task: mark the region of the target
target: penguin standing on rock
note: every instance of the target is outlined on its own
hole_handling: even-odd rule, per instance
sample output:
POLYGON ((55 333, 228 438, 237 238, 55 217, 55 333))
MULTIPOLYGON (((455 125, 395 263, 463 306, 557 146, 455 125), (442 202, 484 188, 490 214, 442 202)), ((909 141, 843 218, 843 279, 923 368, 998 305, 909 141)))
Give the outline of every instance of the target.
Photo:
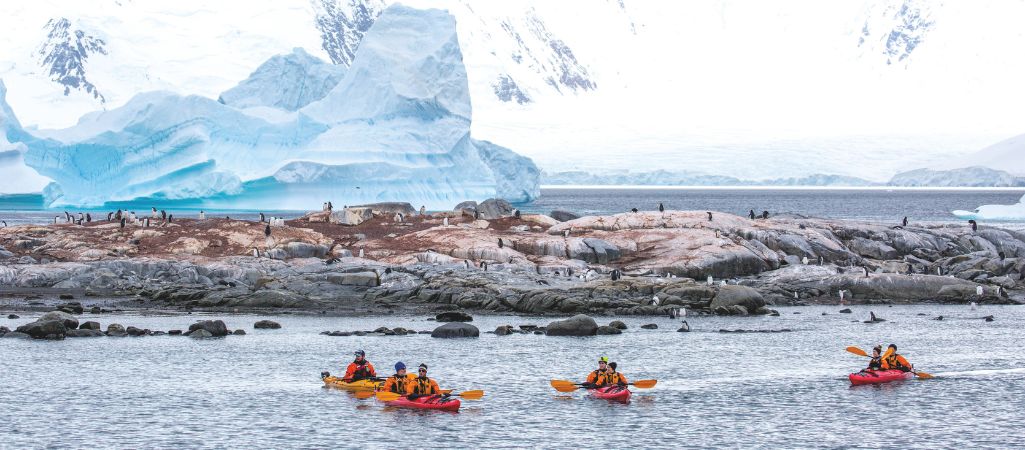
POLYGON ((706 212, 708 216, 708 221, 712 221, 713 220, 713 216, 712 212, 708 211, 709 212, 706 212))
POLYGON ((58 223, 59 216, 55 216, 53 223, 56 224, 58 223))
POLYGON ((503 249, 504 245, 502 238, 498 238, 498 247, 503 249))
POLYGON ((968 222, 971 226, 972 231, 974 232, 978 230, 977 222, 973 219, 974 220, 969 220, 968 222))
POLYGON ((750 211, 749 209, 749 218, 752 220, 756 219, 755 218, 755 214, 752 208, 750 211))
POLYGON ((621 277, 621 271, 618 269, 614 269, 611 274, 611 278, 614 282, 615 281, 619 280, 621 277))
POLYGON ((172 223, 173 221, 173 213, 172 215, 168 215, 167 221, 168 223, 172 223))
POLYGON ((664 212, 664 207, 663 203, 660 202, 658 207, 659 211, 660 212, 664 212))
POLYGON ((902 224, 902 226, 907 227, 908 223, 908 218, 906 215, 903 219, 902 224))
POLYGON ((120 221, 120 228, 123 229, 125 228, 126 222, 126 220, 123 216, 120 221))
POLYGON ((265 227, 264 231, 265 237, 268 237, 268 239, 271 235, 271 228, 269 224, 268 223, 265 227))
POLYGON ((769 212, 767 211, 763 211, 762 214, 762 219, 768 219, 769 217, 769 212))
POLYGON ((112 212, 108 212, 107 220, 108 222, 111 221, 114 213, 112 212))
POLYGON ((265 217, 264 213, 260 212, 259 214, 260 218, 260 223, 264 223, 265 221, 265 217))
POLYGON ((633 208, 632 207, 631 212, 636 213, 638 212, 638 209, 637 208, 633 208))
POLYGON ((91 223, 92 218, 90 213, 86 213, 85 218, 87 223, 91 223))

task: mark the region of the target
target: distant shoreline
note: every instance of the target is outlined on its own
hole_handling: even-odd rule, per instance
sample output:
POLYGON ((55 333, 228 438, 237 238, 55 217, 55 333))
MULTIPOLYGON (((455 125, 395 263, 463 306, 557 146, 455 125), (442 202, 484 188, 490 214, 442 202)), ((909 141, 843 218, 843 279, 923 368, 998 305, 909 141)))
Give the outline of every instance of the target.
POLYGON ((768 185, 746 186, 703 186, 659 185, 541 185, 540 189, 635 189, 639 190, 650 189, 669 189, 684 190, 688 189, 699 190, 840 190, 851 191, 862 190, 885 191, 1008 191, 1025 192, 1025 187, 914 187, 892 186, 782 186, 768 185))

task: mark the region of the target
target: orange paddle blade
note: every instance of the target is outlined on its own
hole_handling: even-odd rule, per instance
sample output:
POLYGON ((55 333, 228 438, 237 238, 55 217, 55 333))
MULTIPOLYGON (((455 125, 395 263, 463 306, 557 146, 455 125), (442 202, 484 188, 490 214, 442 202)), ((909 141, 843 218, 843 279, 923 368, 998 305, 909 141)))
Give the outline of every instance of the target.
POLYGON ((375 391, 357 391, 354 396, 358 399, 368 399, 375 396, 375 391))
POLYGON ((398 394, 392 392, 382 391, 377 391, 376 394, 376 398, 378 401, 387 402, 398 400, 402 396, 398 394))
POLYGON ((635 387, 644 389, 653 388, 657 384, 657 380, 652 379, 650 380, 640 380, 630 383, 635 387))
POLYGON ((846 348, 846 351, 860 356, 869 357, 869 355, 863 350, 855 346, 850 346, 846 348))
POLYGON ((884 359, 888 358, 890 356, 894 353, 894 351, 892 347, 888 347, 884 353, 882 354, 881 358, 884 359))
POLYGON ((930 379, 934 378, 934 376, 930 374, 923 372, 918 371, 920 372, 915 372, 916 376, 922 379, 930 379))
POLYGON ((453 394, 467 400, 480 400, 484 395, 484 390, 470 390, 466 391, 457 394, 453 394))

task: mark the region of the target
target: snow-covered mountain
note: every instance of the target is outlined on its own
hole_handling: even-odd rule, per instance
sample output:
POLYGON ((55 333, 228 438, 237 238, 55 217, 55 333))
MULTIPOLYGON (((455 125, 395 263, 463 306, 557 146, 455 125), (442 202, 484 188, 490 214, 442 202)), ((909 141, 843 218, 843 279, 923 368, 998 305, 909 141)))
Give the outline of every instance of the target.
POLYGON ((27 136, 13 120, 11 135, 26 147, 25 164, 55 181, 44 190, 48 205, 98 206, 108 202, 150 198, 161 203, 183 201, 212 208, 310 209, 328 199, 341 205, 381 201, 408 201, 434 208, 449 208, 460 201, 498 196, 514 201, 528 201, 538 196, 538 170, 531 161, 505 148, 470 137, 471 111, 468 83, 453 16, 441 10, 420 10, 394 4, 385 10, 366 34, 349 67, 336 69, 300 50, 268 60, 248 78, 216 99, 158 91, 140 94, 121 107, 84 115, 76 126, 60 130, 34 130, 27 136))
MULTIPOLYGON (((578 170, 596 173, 611 170, 694 172, 747 180, 798 179, 814 174, 856 177, 883 184, 895 174, 966 155, 983 146, 1023 132, 1016 106, 1025 103, 1025 59, 1009 57, 1025 47, 1019 21, 1025 14, 1025 2, 1010 0, 963 2, 892 0, 754 2, 735 0, 694 1, 584 0, 487 2, 462 0, 402 0, 413 7, 443 7, 455 16, 474 112, 473 135, 516 149, 552 172, 578 170)), ((216 98, 227 92, 273 56, 291 54, 295 48, 344 70, 389 0, 337 0, 221 2, 194 0, 151 2, 120 0, 41 1, 9 3, 0 17, 0 76, 8 87, 8 100, 27 129, 73 126, 84 113, 120 108, 138 93, 158 90, 216 98)))

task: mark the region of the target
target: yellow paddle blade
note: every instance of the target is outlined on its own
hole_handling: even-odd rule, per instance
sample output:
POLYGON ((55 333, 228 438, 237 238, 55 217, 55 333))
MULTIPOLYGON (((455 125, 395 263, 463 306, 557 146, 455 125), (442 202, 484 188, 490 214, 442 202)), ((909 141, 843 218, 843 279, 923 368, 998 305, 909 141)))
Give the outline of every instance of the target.
POLYGON ((368 399, 375 396, 375 392, 373 391, 357 391, 354 396, 358 399, 368 399))
POLYGON ((398 400, 402 396, 398 394, 392 392, 384 391, 377 391, 376 394, 376 398, 378 401, 387 402, 398 400))
POLYGON ((922 379, 929 379, 934 378, 934 376, 930 374, 924 372, 918 371, 919 372, 915 372, 916 376, 922 379))
POLYGON ((557 391, 565 393, 573 392, 579 389, 579 387, 571 385, 563 385, 559 384, 557 385, 553 385, 553 386, 557 391))
POLYGON ((884 359, 888 358, 890 356, 894 353, 894 351, 892 347, 888 347, 886 351, 882 354, 881 358, 884 359))
POLYGON ((869 357, 869 355, 863 350, 855 346, 850 346, 846 348, 846 351, 860 356, 869 357))
POLYGON ((651 380, 639 380, 632 383, 634 387, 645 389, 652 388, 656 385, 657 381, 653 379, 651 380))
POLYGON ((558 380, 554 379, 550 381, 550 385, 553 387, 558 388, 558 386, 573 386, 576 384, 572 382, 567 380, 558 380))
POLYGON ((464 399, 469 400, 477 400, 481 399, 484 395, 484 390, 471 390, 469 391, 465 391, 456 395, 464 399))

